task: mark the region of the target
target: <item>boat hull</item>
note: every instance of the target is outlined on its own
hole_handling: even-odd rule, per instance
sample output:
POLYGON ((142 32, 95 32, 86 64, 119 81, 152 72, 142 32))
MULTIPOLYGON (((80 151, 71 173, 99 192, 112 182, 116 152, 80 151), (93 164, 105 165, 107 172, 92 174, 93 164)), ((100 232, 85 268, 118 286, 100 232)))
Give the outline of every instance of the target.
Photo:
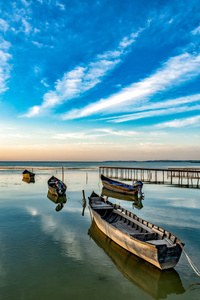
POLYGON ((104 220, 103 220, 101 216, 92 209, 93 217, 94 221, 99 229, 106 235, 116 243, 133 254, 147 261, 162 270, 174 268, 178 262, 182 251, 181 247, 178 243, 174 246, 168 247, 165 245, 153 245, 136 239, 114 227, 110 224, 104 220))
POLYGON ((114 185, 107 182, 103 180, 102 181, 103 187, 111 191, 116 192, 127 195, 137 196, 138 195, 138 191, 134 189, 131 189, 127 188, 114 185))
POLYGON ((48 181, 48 193, 52 194, 54 196, 61 197, 59 196, 64 196, 66 194, 66 190, 67 188, 66 184, 57 178, 56 177, 52 176, 48 181), (59 193, 59 189, 58 187, 54 185, 54 186, 51 185, 51 181, 52 177, 55 177, 54 178, 55 180, 61 183, 62 187, 62 191, 60 192, 59 193))
POLYGON ((155 299, 166 299, 169 294, 183 294, 185 290, 178 274, 174 269, 163 271, 144 261, 138 257, 125 250, 110 239, 97 227, 95 222, 92 222, 92 224, 88 232, 88 233, 98 246, 98 247, 102 248, 118 269, 128 280, 155 299))

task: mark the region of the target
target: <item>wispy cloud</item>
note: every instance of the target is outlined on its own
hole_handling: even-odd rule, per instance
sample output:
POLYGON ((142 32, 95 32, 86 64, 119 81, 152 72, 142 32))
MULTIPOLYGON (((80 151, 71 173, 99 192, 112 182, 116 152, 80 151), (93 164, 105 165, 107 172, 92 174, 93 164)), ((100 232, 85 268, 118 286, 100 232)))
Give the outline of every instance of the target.
POLYGON ((26 0, 21 0, 22 4, 26 6, 26 7, 30 5, 31 5, 32 1, 29 1, 29 2, 26 0))
POLYGON ((57 1, 56 2, 56 6, 61 10, 65 10, 65 5, 57 1))
POLYGON ((6 32, 8 30, 9 26, 7 22, 3 19, 0 18, 0 31, 6 32))
MULTIPOLYGON (((180 113, 181 111, 180 106, 183 106, 183 104, 188 104, 196 102, 198 103, 200 100, 200 94, 194 94, 196 95, 191 95, 183 97, 176 98, 164 101, 161 101, 153 103, 148 103, 144 105, 139 105, 138 107, 134 106, 134 107, 129 106, 129 111, 134 111, 134 114, 127 114, 118 116, 101 118, 101 120, 118 120, 131 120, 135 118, 136 115, 136 119, 150 116, 148 117, 154 116, 156 111, 158 110, 158 115, 160 114, 161 115, 163 111, 165 114, 165 110, 161 110, 161 109, 166 108, 180 107, 179 108, 180 113), (143 111, 147 111, 149 112, 141 113, 141 112, 143 111), (140 111, 140 114, 135 112, 140 111)), ((169 114, 174 112, 174 110, 171 110, 167 111, 166 109, 166 114, 169 114)), ((184 106, 183 109, 188 109, 188 106, 184 106)), ((196 109, 198 107, 196 106, 191 108, 193 109, 192 110, 196 109)), ((177 108, 176 108, 175 112, 177 113, 177 108)))
POLYGON ((165 122, 155 125, 156 128, 165 128, 169 127, 174 128, 178 128, 188 126, 200 125, 200 115, 198 115, 196 116, 182 119, 176 120, 178 119, 169 122, 165 122))
MULTIPOLYGON (((52 134, 52 138, 60 140, 70 140, 68 139, 77 140, 95 140, 99 138, 113 136, 119 136, 125 138, 136 138, 142 138, 147 134, 143 131, 127 130, 118 130, 111 128, 100 128, 98 129, 94 129, 89 131, 81 132, 80 131, 76 132, 69 132, 52 134)), ((164 132, 152 131, 153 132, 148 132, 147 136, 156 137, 154 138, 168 134, 164 132)))
POLYGON ((194 29, 191 33, 194 35, 200 34, 200 26, 198 26, 198 27, 194 29))
POLYGON ((182 106, 177 109, 178 108, 171 108, 154 110, 137 113, 124 116, 120 116, 115 119, 110 120, 111 122, 118 123, 134 120, 146 118, 151 117, 153 117, 167 115, 181 113, 185 112, 192 111, 200 110, 200 105, 196 105, 194 106, 182 106))
POLYGON ((10 76, 10 74, 11 66, 9 62, 12 56, 8 52, 9 49, 11 45, 10 43, 1 38, 0 41, 0 94, 4 93, 8 88, 7 86, 7 82, 10 76))
POLYGON ((134 42, 136 38, 142 30, 141 28, 136 34, 132 34, 121 41, 117 49, 111 51, 107 51, 102 54, 97 55, 96 59, 87 65, 76 66, 74 69, 64 74, 64 76, 55 83, 55 90, 51 90, 43 96, 43 101, 41 105, 30 108, 28 113, 23 116, 27 117, 31 117, 40 113, 44 109, 48 108, 52 108, 63 103, 64 102, 73 98, 75 98, 94 87, 101 82, 102 78, 110 72, 121 62, 122 56, 126 54, 130 45, 134 42))
POLYGON ((200 54, 195 55, 188 53, 184 53, 184 54, 177 56, 171 58, 163 64, 164 65, 153 74, 137 83, 134 83, 128 87, 122 89, 119 93, 112 95, 106 99, 102 99, 95 103, 90 104, 82 109, 75 109, 62 115, 63 120, 71 119, 75 119, 89 116, 95 114, 104 112, 112 108, 119 112, 124 105, 125 104, 133 104, 139 101, 152 96, 159 92, 164 91, 168 88, 179 85, 185 82, 194 78, 200 74, 200 54))
POLYGON ((67 139, 74 139, 83 140, 94 139, 100 137, 105 136, 105 134, 98 134, 82 132, 73 132, 68 133, 58 133, 53 136, 54 139, 64 140, 67 139))
POLYGON ((32 26, 31 25, 27 20, 25 17, 21 17, 22 27, 22 31, 27 35, 29 35, 32 30, 32 26))

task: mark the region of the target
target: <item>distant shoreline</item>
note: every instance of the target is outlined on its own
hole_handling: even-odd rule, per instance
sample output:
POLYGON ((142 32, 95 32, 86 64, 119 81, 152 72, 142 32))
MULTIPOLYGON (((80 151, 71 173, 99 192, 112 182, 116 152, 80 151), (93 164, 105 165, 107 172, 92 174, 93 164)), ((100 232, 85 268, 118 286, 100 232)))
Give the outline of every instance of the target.
POLYGON ((0 170, 7 170, 11 169, 10 170, 14 169, 19 170, 30 169, 47 170, 55 170, 57 169, 62 170, 62 168, 65 170, 72 170, 77 169, 81 170, 79 169, 85 170, 90 169, 88 170, 93 169, 98 169, 98 167, 44 167, 30 166, 26 167, 28 166, 9 166, 5 167, 0 166, 0 170))
MULTIPOLYGON (((111 160, 93 161, 52 161, 37 161, 39 160, 34 161, 30 160, 30 161, 15 161, 9 160, 11 161, 6 161, 0 160, 0 164, 11 163, 25 163, 23 164, 30 163, 77 163, 83 163, 81 164, 88 163, 119 163, 117 162, 124 163, 134 163, 134 162, 138 163, 159 162, 163 163, 168 162, 179 162, 196 163, 200 163, 200 160, 169 160, 165 159, 163 160, 111 160)), ((0 167, 1 169, 1 165, 0 167)))

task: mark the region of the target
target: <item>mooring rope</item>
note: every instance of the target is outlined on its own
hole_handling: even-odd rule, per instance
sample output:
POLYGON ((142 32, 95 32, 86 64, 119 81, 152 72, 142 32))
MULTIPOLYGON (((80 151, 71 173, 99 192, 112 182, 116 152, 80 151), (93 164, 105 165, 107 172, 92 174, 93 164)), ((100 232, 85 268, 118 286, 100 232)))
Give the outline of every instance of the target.
POLYGON ((196 266, 194 264, 187 254, 182 244, 180 242, 179 244, 184 252, 189 263, 194 271, 197 275, 198 276, 200 277, 200 272, 196 266))

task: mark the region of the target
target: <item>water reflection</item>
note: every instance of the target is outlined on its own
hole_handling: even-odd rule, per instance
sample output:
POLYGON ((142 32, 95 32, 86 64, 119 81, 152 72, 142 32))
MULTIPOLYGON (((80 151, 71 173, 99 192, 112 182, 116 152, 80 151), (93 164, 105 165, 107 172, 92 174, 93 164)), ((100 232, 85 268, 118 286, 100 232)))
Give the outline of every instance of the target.
POLYGON ((101 196, 105 196, 121 200, 129 201, 133 202, 133 208, 136 207, 134 208, 141 209, 143 207, 142 200, 144 199, 143 197, 139 197, 135 195, 136 196, 122 194, 117 192, 111 191, 107 189, 104 186, 102 189, 101 196))
POLYGON ((26 182, 27 183, 35 183, 35 178, 33 177, 27 178, 23 177, 22 181, 26 182))
POLYGON ((48 199, 49 199, 56 204, 57 204, 56 208, 55 209, 56 211, 60 211, 64 206, 64 205, 67 201, 66 195, 58 196, 51 194, 48 190, 48 194, 47 195, 48 199))
POLYGON ((185 290, 178 274, 174 269, 162 271, 125 250, 115 243, 103 233, 99 230, 94 221, 93 221, 91 226, 88 232, 89 236, 93 239, 98 246, 103 249, 106 254, 110 257, 113 262, 123 275, 131 282, 145 292, 150 295, 155 299, 165 299, 170 294, 183 294, 185 290))

